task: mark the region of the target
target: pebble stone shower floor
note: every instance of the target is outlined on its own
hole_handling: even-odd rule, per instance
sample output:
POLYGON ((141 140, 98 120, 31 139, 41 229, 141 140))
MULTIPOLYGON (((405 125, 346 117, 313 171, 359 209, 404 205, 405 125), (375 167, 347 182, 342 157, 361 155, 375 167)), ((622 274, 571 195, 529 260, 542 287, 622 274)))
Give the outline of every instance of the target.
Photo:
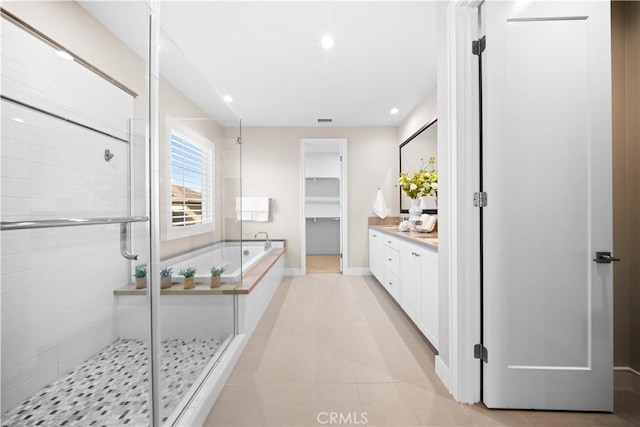
MULTIPOLYGON (((146 343, 138 340, 118 340, 62 377, 2 415, 2 427, 34 426, 149 426, 148 407, 148 356, 146 343)), ((162 342, 161 373, 161 402, 163 423, 225 341, 221 339, 167 340, 162 342)))

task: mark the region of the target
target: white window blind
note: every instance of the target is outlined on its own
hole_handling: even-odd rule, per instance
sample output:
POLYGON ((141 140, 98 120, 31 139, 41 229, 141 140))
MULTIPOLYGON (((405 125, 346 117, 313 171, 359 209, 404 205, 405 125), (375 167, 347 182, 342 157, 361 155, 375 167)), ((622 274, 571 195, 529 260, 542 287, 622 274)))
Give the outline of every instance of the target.
POLYGON ((213 154, 212 149, 196 142, 173 130, 170 134, 171 156, 171 228, 189 227, 213 223, 213 154))

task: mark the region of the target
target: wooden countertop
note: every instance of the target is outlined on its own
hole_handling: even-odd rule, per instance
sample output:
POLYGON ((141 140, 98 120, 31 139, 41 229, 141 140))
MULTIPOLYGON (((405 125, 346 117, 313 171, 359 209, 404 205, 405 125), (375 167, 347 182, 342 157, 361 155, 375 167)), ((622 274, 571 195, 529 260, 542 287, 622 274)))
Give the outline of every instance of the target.
POLYGON ((426 248, 435 252, 438 252, 438 232, 428 233, 420 233, 415 231, 401 232, 397 230, 397 225, 370 225, 369 229, 375 230, 406 240, 417 243, 426 248))
MULTIPOLYGON (((242 283, 223 284, 217 288, 210 288, 209 277, 196 277, 196 286, 192 289, 184 289, 181 282, 173 282, 171 288, 161 289, 161 295, 200 295, 239 294, 248 294, 256 286, 271 267, 285 253, 285 248, 272 248, 269 252, 254 265, 250 270, 243 274, 242 283)), ((114 290, 114 295, 146 295, 147 289, 136 289, 135 284, 131 284, 118 289, 114 290)))

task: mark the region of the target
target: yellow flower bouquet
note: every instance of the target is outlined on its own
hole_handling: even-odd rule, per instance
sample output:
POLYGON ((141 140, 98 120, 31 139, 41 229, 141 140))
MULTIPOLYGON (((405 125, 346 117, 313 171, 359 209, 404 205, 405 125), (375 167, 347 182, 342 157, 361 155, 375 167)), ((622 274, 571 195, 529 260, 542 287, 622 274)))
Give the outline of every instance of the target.
POLYGON ((409 198, 414 199, 425 196, 433 196, 437 198, 438 188, 438 174, 435 165, 436 161, 435 156, 431 156, 428 160, 427 165, 422 167, 417 171, 410 174, 405 172, 401 172, 397 184, 409 198))

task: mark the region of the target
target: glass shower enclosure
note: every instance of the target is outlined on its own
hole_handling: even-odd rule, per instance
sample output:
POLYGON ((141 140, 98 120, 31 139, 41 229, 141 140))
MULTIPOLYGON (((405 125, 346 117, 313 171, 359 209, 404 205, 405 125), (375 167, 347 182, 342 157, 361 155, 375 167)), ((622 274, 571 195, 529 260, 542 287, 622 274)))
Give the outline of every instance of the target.
POLYGON ((240 235, 240 222, 235 219, 234 202, 240 194, 240 121, 235 113, 194 69, 159 25, 153 11, 143 2, 2 2, 1 169, 1 291, 2 425, 178 425, 235 333, 235 286, 242 280, 233 263, 241 255, 240 235), (210 276, 213 267, 224 268, 219 286, 210 276))

